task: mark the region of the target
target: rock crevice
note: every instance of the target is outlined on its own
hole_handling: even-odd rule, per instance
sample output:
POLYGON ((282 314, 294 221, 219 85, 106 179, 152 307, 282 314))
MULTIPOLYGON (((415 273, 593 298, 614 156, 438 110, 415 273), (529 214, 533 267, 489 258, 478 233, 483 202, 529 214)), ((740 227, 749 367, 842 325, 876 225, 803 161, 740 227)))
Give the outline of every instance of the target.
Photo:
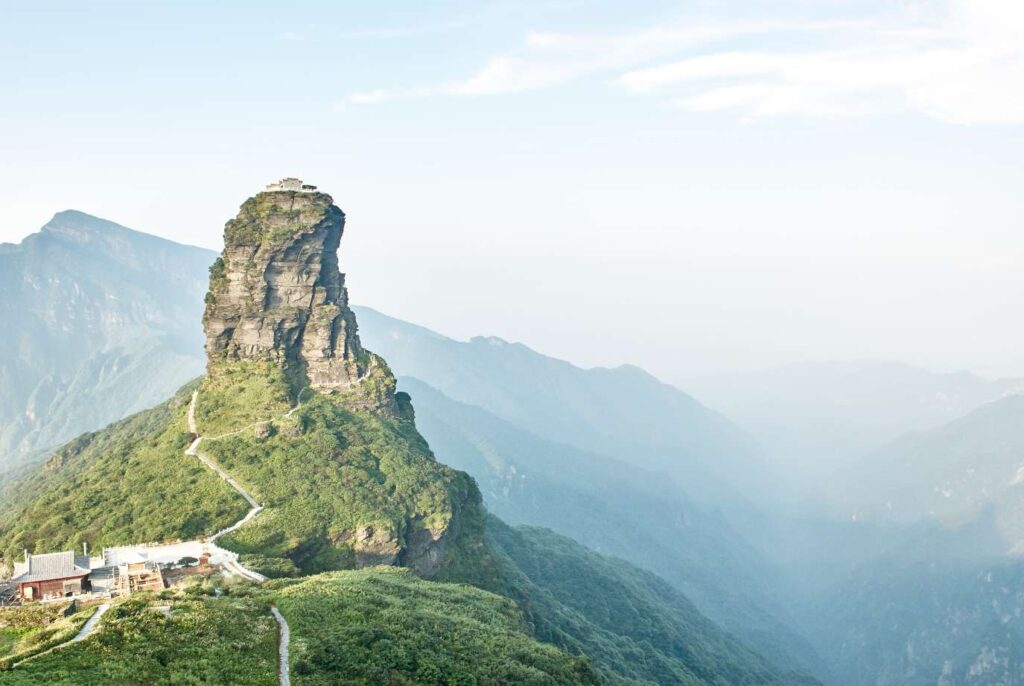
POLYGON ((300 373, 311 387, 322 392, 354 392, 369 379, 367 393, 356 393, 356 400, 371 408, 394 411, 394 380, 384 361, 362 348, 337 258, 346 218, 328 194, 287 191, 262 192, 242 204, 239 214, 225 225, 223 256, 213 265, 204 319, 209 372, 214 373, 220 363, 238 360, 271 360, 293 373, 300 373))

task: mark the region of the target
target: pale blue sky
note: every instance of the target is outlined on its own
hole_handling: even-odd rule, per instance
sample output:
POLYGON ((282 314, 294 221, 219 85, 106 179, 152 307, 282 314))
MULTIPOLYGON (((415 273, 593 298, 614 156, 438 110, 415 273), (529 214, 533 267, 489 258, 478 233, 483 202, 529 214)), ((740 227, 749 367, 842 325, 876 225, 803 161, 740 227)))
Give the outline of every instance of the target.
POLYGON ((0 241, 18 241, 61 209, 76 208, 179 241, 218 248, 222 226, 245 198, 279 176, 298 175, 330 192, 350 217, 341 255, 354 300, 455 335, 496 334, 584 364, 639 363, 668 378, 810 358, 885 357, 941 369, 968 368, 992 374, 1024 374, 1024 235, 1024 3, 1007 0, 902 1, 810 0, 631 2, 556 0, 527 2, 167 3, 162 9, 131 3, 20 3, 0 2, 0 241))

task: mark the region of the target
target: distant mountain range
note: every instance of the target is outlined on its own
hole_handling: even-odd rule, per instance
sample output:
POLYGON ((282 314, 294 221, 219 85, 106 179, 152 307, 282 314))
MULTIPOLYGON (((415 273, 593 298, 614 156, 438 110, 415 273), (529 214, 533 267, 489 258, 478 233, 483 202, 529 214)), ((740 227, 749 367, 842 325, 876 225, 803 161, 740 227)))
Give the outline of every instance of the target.
POLYGON ((984 405, 965 416, 934 429, 908 434, 846 469, 830 491, 831 500, 851 517, 899 522, 914 522, 935 519, 950 526, 963 526, 990 510, 1008 551, 1018 554, 1024 553, 1024 395, 1011 395, 984 405))
POLYGON ((417 424, 437 454, 448 463, 473 475, 483 490, 488 508, 509 522, 550 528, 597 550, 619 556, 658 573, 692 598, 701 610, 778 663, 790 669, 822 669, 809 645, 785 620, 786 612, 776 593, 783 580, 731 526, 723 515, 705 509, 709 501, 722 508, 737 504, 738 494, 760 467, 746 438, 721 416, 635 367, 587 370, 538 353, 525 346, 482 337, 464 343, 361 306, 356 309, 366 345, 384 354, 417 405, 417 424), (642 428, 659 421, 669 429, 653 433, 628 430, 635 417, 642 428), (529 399, 536 393, 544 398, 536 404, 529 399))
MULTIPOLYGON (((365 308, 355 308, 365 346, 387 359, 415 407, 417 427, 439 460, 476 478, 489 511, 519 528, 488 518, 488 544, 496 556, 488 577, 472 579, 479 566, 451 576, 517 600, 535 636, 573 654, 603 654, 594 664, 610 683, 644 683, 697 674, 703 664, 699 649, 721 666, 695 677, 710 683, 812 683, 787 669, 813 673, 832 686, 1007 686, 1023 674, 1021 566, 1011 555, 1024 533, 1020 471, 1024 458, 1024 405, 1018 380, 991 381, 969 374, 936 374, 889 362, 806 363, 764 373, 725 375, 693 381, 694 398, 635 367, 584 369, 491 336, 461 342, 365 308), (796 471, 821 494, 814 508, 782 511, 783 473, 796 471), (576 546, 566 537, 654 572, 657 577, 576 546)), ((64 212, 20 245, 0 245, 0 310, 10 334, 0 335, 0 462, 7 467, 42 457, 71 437, 168 398, 176 387, 203 372, 202 302, 215 254, 141 234, 78 212, 64 212)), ((121 536, 133 518, 112 519, 88 494, 123 487, 109 475, 124 471, 132 492, 117 502, 137 509, 146 531, 158 537, 169 527, 192 533, 240 515, 223 483, 199 481, 198 467, 180 462, 183 394, 174 403, 63 447, 40 480, 5 492, 0 522, 7 530, 5 555, 16 555, 29 536, 48 545, 75 543, 73 527, 46 505, 76 498, 76 517, 96 517, 95 535, 121 536), (145 494, 147 479, 161 465, 181 476, 166 502, 197 502, 166 517, 145 494), (152 433, 173 412, 181 428, 152 433), (153 434, 150 448, 137 441, 153 434)), ((313 524, 303 508, 270 509, 265 530, 227 539, 248 546, 249 562, 271 572, 337 568, 329 546, 293 546, 313 524), (278 542, 274 521, 286 524, 288 546, 278 542)), ((275 499, 292 498, 304 473, 281 478, 252 464, 253 451, 218 455, 275 499)), ((205 393, 225 404, 215 411, 238 418, 264 389, 237 386, 249 395, 205 393)), ((257 453, 288 439, 274 432, 300 430, 284 423, 265 437, 246 438, 257 453)), ((317 405, 303 411, 307 427, 338 425, 317 405)), ((259 343, 239 335, 237 350, 259 343)))
POLYGON ((755 439, 773 461, 818 482, 847 461, 858 459, 907 433, 935 428, 965 415, 984 404, 1024 390, 1024 379, 989 380, 968 372, 934 373, 895 361, 861 360, 849 361, 803 362, 763 371, 728 373, 692 378, 687 386, 697 397, 727 414, 755 439))
MULTIPOLYGON (((513 528, 486 513, 475 480, 448 465, 417 430, 414 400, 398 389, 388 361, 361 344, 336 255, 346 218, 328 195, 305 189, 258 193, 225 225, 225 251, 211 266, 203 316, 207 372, 160 405, 69 442, 0 490, 0 553, 9 570, 25 549, 37 554, 72 549, 177 542, 203 546, 202 557, 225 556, 223 588, 206 602, 196 602, 204 584, 158 596, 165 607, 153 626, 138 615, 154 597, 117 597, 91 639, 42 656, 22 668, 23 656, 11 656, 15 676, 49 683, 85 667, 90 679, 105 683, 134 682, 125 653, 137 656, 140 669, 152 669, 149 646, 167 645, 201 631, 172 621, 182 610, 204 616, 204 638, 192 641, 195 667, 190 668, 180 648, 160 649, 180 680, 206 680, 215 670, 230 669, 235 684, 245 662, 264 668, 252 681, 266 684, 266 640, 255 647, 238 635, 245 622, 264 629, 272 603, 296 629, 292 673, 298 683, 387 683, 664 684, 774 686, 819 682, 761 654, 705 616, 673 585, 627 562, 600 555, 546 529, 513 528), (436 583, 423 586, 382 571, 345 575, 337 571, 395 565, 436 583), (97 660, 95 645, 120 646, 112 660, 97 660), (225 642, 252 651, 248 659, 227 655, 225 642), (358 594, 359 604, 338 598, 358 594), (234 618, 216 610, 234 608, 234 618)), ((599 405, 615 391, 601 382, 590 384, 589 422, 569 411, 552 426, 574 426, 583 441, 610 412, 599 405)), ((526 408, 529 388, 543 397, 544 383, 528 377, 508 395, 526 408)), ((664 392, 674 407, 711 413, 679 394, 664 392)), ((623 444, 628 426, 611 421, 614 436, 623 444)), ((562 362, 568 395, 577 371, 562 362)), ((694 453, 703 459, 695 475, 708 470, 708 452, 694 453)), ((531 351, 525 364, 551 365, 531 351)), ((729 424, 719 416, 710 437, 729 424)), ((552 413, 559 400, 539 401, 552 413)), ((671 427, 657 436, 683 436, 671 427)))
POLYGON ((96 429, 123 416, 159 403, 203 369, 201 315, 208 269, 216 254, 206 250, 177 244, 75 211, 58 212, 42 229, 19 244, 0 244, 0 315, 5 327, 0 339, 0 470, 11 468, 33 453, 53 448, 83 431, 96 429))
POLYGON ((727 418, 636 366, 585 369, 539 353, 520 343, 510 343, 495 337, 476 337, 466 342, 456 341, 424 328, 382 316, 369 308, 356 308, 368 341, 389 359, 400 375, 415 376, 456 401, 479 407, 542 438, 599 455, 623 459, 630 465, 668 474, 697 502, 720 505, 733 499, 762 499, 775 478, 760 457, 755 442, 727 418))

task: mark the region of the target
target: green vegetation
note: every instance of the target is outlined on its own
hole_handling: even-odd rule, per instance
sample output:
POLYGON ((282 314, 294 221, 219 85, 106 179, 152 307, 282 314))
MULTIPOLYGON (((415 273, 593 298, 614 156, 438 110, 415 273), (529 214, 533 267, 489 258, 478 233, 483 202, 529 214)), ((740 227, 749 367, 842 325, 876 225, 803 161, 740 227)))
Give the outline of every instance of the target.
MULTIPOLYGON (((304 391, 302 407, 286 418, 295 396, 285 372, 271 363, 221 363, 202 383, 196 411, 198 427, 205 439, 201 449, 236 477, 266 508, 259 517, 221 541, 269 576, 284 576, 398 561, 413 567, 450 528, 457 511, 467 518, 480 517, 479 494, 470 478, 437 462, 410 420, 348 409, 343 399, 304 391)), ((9 486, 0 506, 0 547, 8 564, 19 556, 24 546, 37 553, 79 547, 84 540, 92 547, 193 538, 212 533, 242 518, 249 507, 235 491, 196 459, 183 455, 188 444, 187 405, 194 385, 187 386, 166 404, 70 442, 42 469, 9 486)))
POLYGON ((480 499, 469 477, 437 463, 411 422, 386 418, 372 413, 349 411, 339 398, 312 393, 291 417, 281 417, 287 409, 283 372, 266 367, 258 375, 250 372, 251 362, 204 383, 198 400, 199 430, 206 436, 248 424, 256 415, 235 410, 240 398, 264 409, 263 417, 278 417, 260 433, 253 427, 221 439, 206 438, 201 449, 247 487, 266 508, 256 520, 222 540, 225 546, 250 556, 256 567, 275 577, 294 572, 293 562, 305 574, 355 566, 362 552, 382 561, 419 541, 433 540, 447 531, 459 507, 471 515, 480 499), (240 413, 243 417, 234 424, 229 422, 240 413))
POLYGON ((275 603, 291 625, 291 679, 296 686, 324 686, 338 683, 389 686, 420 684, 524 685, 597 684, 598 678, 586 659, 573 657, 533 640, 513 602, 471 587, 426 582, 401 569, 380 568, 325 574, 301 580, 275 581, 258 588, 243 584, 227 587, 223 596, 214 598, 209 581, 181 591, 139 595, 116 602, 88 639, 38 657, 0 675, 1 684, 137 685, 148 684, 243 684, 255 686, 276 684, 276 648, 278 628, 268 609, 275 603))
POLYGON ((96 609, 92 606, 64 617, 70 603, 52 603, 18 607, 8 607, 0 608, 0 669, 5 669, 14 663, 40 653, 73 637, 96 609))
POLYGON ((87 640, 68 645, 23 663, 0 675, 0 684, 58 684, 89 686, 96 684, 129 685, 168 684, 244 684, 254 686, 272 686, 276 684, 276 652, 278 628, 263 602, 252 598, 227 596, 218 599, 180 595, 172 600, 156 601, 148 594, 117 602, 104 616, 97 629, 87 640), (168 606, 167 614, 154 605, 168 606))
POLYGON ((540 644, 530 636, 513 602, 471 587, 426 582, 401 569, 379 569, 327 574, 303 580, 271 583, 276 601, 292 629, 292 668, 294 684, 305 686, 326 686, 330 684, 527 684, 598 684, 597 675, 585 659, 571 657, 550 646, 540 644))
POLYGON ((466 580, 517 601, 538 639, 555 645, 572 654, 588 655, 609 684, 759 685, 815 684, 815 680, 795 674, 781 674, 770 664, 703 616, 685 597, 657 576, 619 560, 602 556, 548 530, 528 527, 511 528, 492 516, 487 521, 488 541, 495 552, 495 565, 466 580))
POLYGON ((325 210, 340 212, 337 208, 332 207, 328 196, 321 194, 300 196, 305 201, 296 207, 290 201, 289 208, 277 203, 284 198, 293 199, 299 194, 278 192, 273 194, 261 194, 248 199, 242 205, 238 216, 228 222, 225 228, 225 243, 231 245, 257 245, 262 250, 278 247, 290 237, 296 234, 310 230, 322 219, 325 210))
POLYGON ((278 366, 268 361, 236 361, 229 363, 220 363, 212 367, 210 374, 203 379, 200 398, 196 408, 196 422, 200 433, 207 439, 244 428, 256 423, 280 417, 293 406, 295 395, 292 385, 278 366))
POLYGON ((188 385, 165 404, 130 417, 99 432, 82 435, 57 451, 41 468, 8 485, 0 496, 0 545, 6 565, 21 557, 23 547, 37 553, 80 548, 84 541, 95 551, 104 546, 193 538, 211 533, 241 518, 249 508, 236 492, 197 460, 182 455, 189 442, 185 410, 194 385, 188 385))
POLYGON ((223 258, 218 256, 209 268, 210 282, 210 288, 205 295, 204 302, 208 305, 214 303, 216 298, 215 292, 224 286, 226 279, 226 267, 223 258))

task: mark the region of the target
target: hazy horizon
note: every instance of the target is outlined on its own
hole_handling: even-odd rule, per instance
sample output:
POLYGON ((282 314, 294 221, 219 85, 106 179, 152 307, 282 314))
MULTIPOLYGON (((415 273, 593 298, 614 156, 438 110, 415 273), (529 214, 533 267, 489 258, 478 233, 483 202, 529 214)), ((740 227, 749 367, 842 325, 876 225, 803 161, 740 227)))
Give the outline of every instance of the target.
POLYGON ((398 4, 386 9, 313 4, 289 14, 274 6, 206 8, 199 26, 189 8, 8 8, 0 50, 16 68, 4 74, 0 136, 0 241, 18 242, 60 209, 73 208, 181 242, 219 249, 223 225, 243 200, 282 175, 298 175, 332 194, 350 218, 341 255, 354 300, 461 338, 490 333, 590 367, 635 363, 676 384, 695 375, 812 360, 889 359, 941 372, 965 369, 990 377, 1024 375, 1022 303, 1024 106, 1019 97, 1024 11, 1008 0, 884 3, 774 1, 754 4, 578 2, 398 4))
POLYGON ((1024 0, 506 0, 105 3, 55 1, 0 6, 0 350, 0 672, 19 683, 492 684, 755 686, 1007 686, 1024 680, 1024 117, 1024 0))

